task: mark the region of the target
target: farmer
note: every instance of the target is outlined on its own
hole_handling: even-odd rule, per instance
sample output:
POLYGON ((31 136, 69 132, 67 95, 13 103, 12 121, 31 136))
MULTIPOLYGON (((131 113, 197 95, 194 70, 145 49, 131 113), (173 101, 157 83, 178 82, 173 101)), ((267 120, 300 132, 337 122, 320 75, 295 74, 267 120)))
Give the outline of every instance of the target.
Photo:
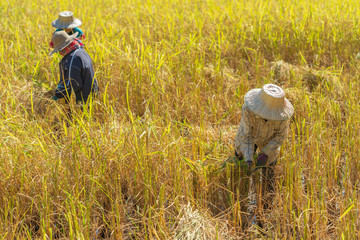
MULTIPOLYGON (((64 11, 59 13, 59 15, 58 19, 57 19, 52 22, 52 26, 56 28, 55 32, 62 31, 64 31, 70 35, 77 33, 78 33, 77 39, 81 40, 85 39, 85 36, 83 32, 79 27, 82 23, 80 20, 74 17, 72 12, 68 11, 64 11)), ((55 47, 54 46, 54 44, 51 40, 50 45, 51 48, 55 47)), ((83 42, 79 41, 80 45, 81 44, 83 42)))
POLYGON ((98 92, 98 85, 97 81, 94 77, 94 71, 91 58, 85 50, 81 46, 77 37, 78 33, 69 36, 65 31, 58 31, 53 34, 52 41, 54 44, 54 50, 49 54, 51 55, 54 53, 59 52, 63 57, 59 64, 60 70, 60 80, 55 90, 51 91, 52 98, 56 100, 64 97, 67 103, 73 90, 74 91, 77 103, 86 103, 90 94, 98 92))
POLYGON ((241 121, 235 139, 235 155, 238 160, 243 159, 247 165, 249 173, 257 168, 262 167, 263 177, 263 190, 273 192, 274 190, 274 170, 279 154, 279 150, 287 136, 290 119, 294 112, 294 108, 287 98, 285 98, 285 93, 281 87, 273 84, 266 84, 260 89, 253 89, 246 93, 244 100, 244 104, 242 107, 241 121), (260 151, 255 160, 254 157, 258 147, 260 151))

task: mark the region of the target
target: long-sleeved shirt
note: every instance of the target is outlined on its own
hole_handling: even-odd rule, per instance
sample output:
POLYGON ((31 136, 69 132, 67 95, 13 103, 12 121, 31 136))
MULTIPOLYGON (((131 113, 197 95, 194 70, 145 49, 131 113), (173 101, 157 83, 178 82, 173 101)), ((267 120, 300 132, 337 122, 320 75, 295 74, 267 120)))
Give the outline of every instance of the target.
POLYGON ((242 153, 245 161, 253 161, 254 155, 255 144, 259 147, 260 151, 265 154, 269 157, 268 164, 272 163, 277 159, 279 152, 279 148, 283 143, 287 136, 289 125, 289 120, 278 121, 268 120, 262 118, 250 111, 248 107, 244 104, 242 108, 241 120, 239 128, 236 135, 235 142, 235 151, 238 153, 242 153))
POLYGON ((78 48, 65 55, 59 64, 60 70, 60 80, 58 85, 55 91, 55 98, 65 98, 67 101, 71 95, 72 91, 74 91, 76 98, 76 102, 86 102, 90 93, 98 91, 98 85, 97 81, 94 77, 94 72, 92 62, 90 57, 87 53, 83 48, 78 48))

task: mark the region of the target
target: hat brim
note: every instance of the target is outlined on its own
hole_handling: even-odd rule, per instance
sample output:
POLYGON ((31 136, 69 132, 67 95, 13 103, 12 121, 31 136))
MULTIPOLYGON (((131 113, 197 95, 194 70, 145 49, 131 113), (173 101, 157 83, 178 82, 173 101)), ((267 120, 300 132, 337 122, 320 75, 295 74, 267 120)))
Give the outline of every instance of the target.
POLYGON ((288 99, 284 97, 284 104, 282 108, 278 108, 274 109, 268 107, 268 103, 267 105, 263 100, 260 95, 262 94, 262 89, 253 89, 246 93, 246 94, 244 98, 245 103, 248 108, 255 114, 263 118, 268 120, 281 121, 285 120, 290 119, 294 112, 294 109, 292 105, 288 99))
POLYGON ((52 22, 52 26, 59 29, 70 29, 80 26, 82 24, 81 20, 80 20, 76 18, 75 17, 71 23, 64 23, 62 22, 58 19, 57 19, 52 22))
POLYGON ((67 38, 64 42, 64 43, 59 46, 54 48, 54 50, 48 55, 50 56, 55 53, 60 51, 66 47, 70 44, 78 37, 78 33, 76 33, 71 35, 70 34, 69 38, 67 38))

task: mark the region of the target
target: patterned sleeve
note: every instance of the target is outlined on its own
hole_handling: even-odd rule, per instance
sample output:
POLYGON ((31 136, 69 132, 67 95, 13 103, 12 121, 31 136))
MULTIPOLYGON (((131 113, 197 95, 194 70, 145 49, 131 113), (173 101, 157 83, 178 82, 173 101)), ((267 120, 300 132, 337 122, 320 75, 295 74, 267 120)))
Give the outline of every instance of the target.
POLYGON ((242 109, 240 126, 239 127, 236 135, 235 142, 235 151, 238 153, 242 153, 245 161, 253 161, 254 145, 254 137, 252 136, 251 127, 251 116, 249 113, 249 109, 245 106, 247 105, 243 105, 242 109))
POLYGON ((290 120, 285 120, 287 121, 282 121, 282 122, 271 139, 267 144, 261 151, 268 156, 274 151, 278 149, 283 143, 287 137, 288 133, 289 126, 290 120))

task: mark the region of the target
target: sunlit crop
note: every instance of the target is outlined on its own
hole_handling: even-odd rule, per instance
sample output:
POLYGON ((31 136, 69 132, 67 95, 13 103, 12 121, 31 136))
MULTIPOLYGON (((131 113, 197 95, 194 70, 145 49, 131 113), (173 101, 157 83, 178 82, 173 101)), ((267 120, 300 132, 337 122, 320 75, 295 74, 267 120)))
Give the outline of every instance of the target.
POLYGON ((2 1, 0 8, 0 239, 225 239, 358 239, 360 235, 359 197, 360 145, 359 71, 360 33, 360 13, 358 1, 262 0, 255 1, 211 0, 130 0, 46 1, 42 0, 2 1), (248 176, 234 165, 223 166, 224 161, 234 153, 233 141, 239 124, 244 95, 249 89, 262 87, 266 82, 281 85, 295 108, 288 139, 283 145, 277 168, 276 194, 270 211, 259 210, 264 228, 243 224, 248 214, 241 211, 241 205, 249 203, 249 195, 243 191, 248 176), (67 109, 64 103, 46 99, 43 93, 57 85, 61 55, 49 56, 49 43, 54 29, 51 24, 61 11, 70 10, 83 22, 81 29, 86 33, 85 48, 93 60, 101 94, 82 110, 72 103, 73 118, 69 122, 66 117, 67 109))

